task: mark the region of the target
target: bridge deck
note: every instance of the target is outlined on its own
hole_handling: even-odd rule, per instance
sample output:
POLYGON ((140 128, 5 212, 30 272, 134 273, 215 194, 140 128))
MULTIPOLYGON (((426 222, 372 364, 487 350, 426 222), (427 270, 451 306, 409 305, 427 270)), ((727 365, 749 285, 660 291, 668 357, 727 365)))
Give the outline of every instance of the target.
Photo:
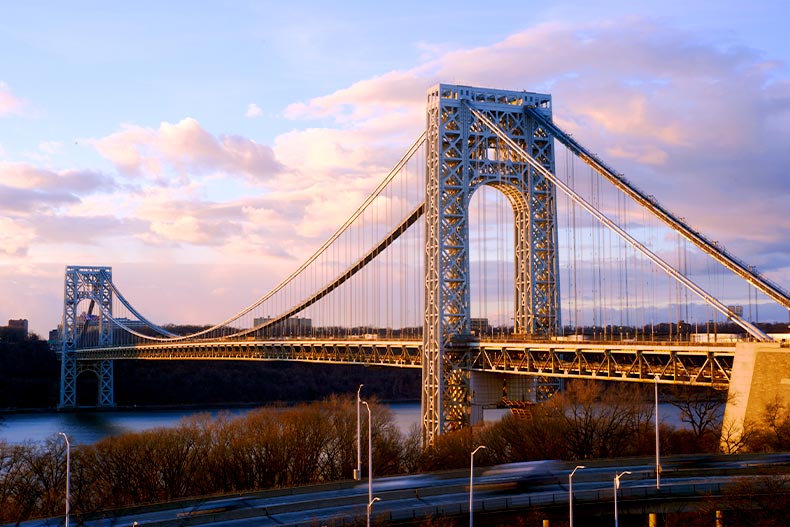
MULTIPOLYGON (((637 342, 602 343, 545 341, 520 342, 512 341, 472 341, 454 349, 468 354, 472 371, 564 378, 580 378, 653 383, 657 374, 659 383, 703 385, 724 389, 729 385, 735 353, 735 345, 695 345, 675 343, 637 342)), ((211 341, 182 342, 83 349, 75 353, 77 360, 114 360, 133 359, 156 360, 247 360, 292 361, 418 368, 422 367, 422 341, 365 339, 324 340, 308 339, 282 339, 278 340, 211 341)))

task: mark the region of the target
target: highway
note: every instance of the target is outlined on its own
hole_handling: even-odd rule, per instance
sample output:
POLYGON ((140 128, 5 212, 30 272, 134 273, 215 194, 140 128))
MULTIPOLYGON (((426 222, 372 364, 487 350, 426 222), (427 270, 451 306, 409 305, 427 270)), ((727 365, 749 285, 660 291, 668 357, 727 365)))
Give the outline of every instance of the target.
MULTIPOLYGON (((195 499, 130 509, 86 517, 81 525, 92 527, 174 527, 197 525, 206 526, 329 526, 354 525, 365 520, 367 497, 367 482, 363 480, 199 499, 195 499)), ((574 501, 580 520, 585 509, 613 502, 613 475, 628 470, 631 474, 622 477, 618 504, 624 512, 632 503, 649 504, 659 510, 662 502, 680 503, 706 496, 714 496, 735 483, 769 474, 790 474, 790 454, 668 457, 662 460, 661 490, 656 489, 654 459, 644 458, 584 462, 588 467, 577 471, 573 478, 574 501)), ((566 512, 568 500, 568 474, 577 463, 539 461, 475 468, 474 511, 480 515, 505 515, 536 507, 563 507, 566 512)), ((468 515, 469 470, 450 471, 373 479, 373 494, 381 499, 373 507, 372 522, 405 523, 430 517, 468 515)), ((52 527, 64 524, 63 516, 20 523, 26 527, 52 527)), ((71 517, 70 525, 77 525, 78 517, 71 517)))

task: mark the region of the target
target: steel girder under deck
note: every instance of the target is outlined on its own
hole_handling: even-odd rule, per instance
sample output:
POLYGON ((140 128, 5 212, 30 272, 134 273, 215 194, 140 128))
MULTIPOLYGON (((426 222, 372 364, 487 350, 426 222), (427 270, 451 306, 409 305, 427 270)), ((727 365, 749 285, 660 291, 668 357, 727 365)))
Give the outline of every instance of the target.
MULTIPOLYGON (((558 378, 579 378, 631 382, 655 382, 654 375, 659 375, 659 383, 697 385, 725 389, 730 383, 735 346, 692 346, 639 343, 607 344, 554 342, 473 342, 466 343, 465 355, 471 357, 470 371, 474 371, 558 378)), ((306 340, 280 340, 276 341, 235 341, 163 343, 145 346, 96 348, 77 351, 74 358, 79 361, 96 361, 126 359, 167 360, 270 360, 311 362, 333 364, 362 364, 395 367, 422 368, 422 343, 417 341, 379 340, 346 340, 328 341, 306 340)))

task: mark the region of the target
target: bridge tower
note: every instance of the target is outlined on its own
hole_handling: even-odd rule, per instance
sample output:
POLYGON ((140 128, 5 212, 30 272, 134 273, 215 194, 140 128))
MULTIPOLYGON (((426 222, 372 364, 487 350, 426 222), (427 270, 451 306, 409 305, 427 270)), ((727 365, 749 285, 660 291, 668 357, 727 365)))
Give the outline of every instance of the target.
POLYGON ((513 208, 515 229, 514 266, 514 329, 515 333, 547 336, 556 335, 560 327, 555 189, 550 182, 502 144, 494 133, 474 116, 472 109, 482 113, 550 171, 554 171, 553 138, 524 109, 536 108, 547 117, 551 117, 551 95, 440 84, 428 91, 427 135, 425 305, 422 383, 422 425, 424 442, 429 445, 441 433, 469 425, 472 394, 470 368, 472 358, 469 343, 472 339, 470 322, 469 245, 468 207, 474 191, 487 184, 503 193, 513 208))
POLYGON ((114 407, 113 360, 90 361, 77 361, 76 357, 77 349, 89 332, 96 332, 97 345, 102 346, 111 345, 113 338, 111 321, 112 313, 112 267, 91 267, 67 266, 65 274, 64 289, 64 304, 62 328, 61 378, 59 408, 77 408, 76 386, 78 374, 88 371, 95 373, 99 379, 98 407, 114 407), (84 300, 90 300, 89 308, 83 319, 77 313, 79 303, 84 300))

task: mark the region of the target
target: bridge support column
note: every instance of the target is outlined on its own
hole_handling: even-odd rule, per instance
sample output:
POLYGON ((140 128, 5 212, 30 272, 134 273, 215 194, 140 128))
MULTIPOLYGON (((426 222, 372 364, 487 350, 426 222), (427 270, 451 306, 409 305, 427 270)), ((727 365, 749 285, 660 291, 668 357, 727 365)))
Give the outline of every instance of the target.
POLYGON ((95 372, 99 380, 99 390, 97 405, 101 407, 114 406, 113 361, 108 360, 80 365, 77 360, 77 349, 91 345, 108 346, 113 342, 112 325, 112 267, 90 267, 68 266, 65 273, 64 286, 64 302, 62 328, 61 371, 60 394, 58 408, 77 408, 77 377, 82 371, 89 370, 95 372), (86 312, 78 313, 82 300, 90 302, 86 312))
POLYGON ((721 440, 724 451, 729 451, 724 447, 727 441, 736 440, 743 430, 744 423, 759 421, 767 405, 778 400, 790 405, 790 352, 776 343, 749 342, 736 344, 736 348, 724 417, 721 440))
POLYGON ((505 194, 514 212, 514 331, 520 334, 556 335, 560 326, 555 188, 543 175, 513 153, 472 111, 479 111, 551 172, 554 168, 553 138, 527 110, 535 108, 548 118, 551 114, 551 97, 546 94, 497 90, 440 84, 429 90, 427 107, 425 241, 425 313, 423 333, 422 424, 424 445, 432 444, 438 435, 467 426, 471 421, 469 374, 473 364, 469 272, 469 203, 474 192, 482 186, 492 187, 505 194))

